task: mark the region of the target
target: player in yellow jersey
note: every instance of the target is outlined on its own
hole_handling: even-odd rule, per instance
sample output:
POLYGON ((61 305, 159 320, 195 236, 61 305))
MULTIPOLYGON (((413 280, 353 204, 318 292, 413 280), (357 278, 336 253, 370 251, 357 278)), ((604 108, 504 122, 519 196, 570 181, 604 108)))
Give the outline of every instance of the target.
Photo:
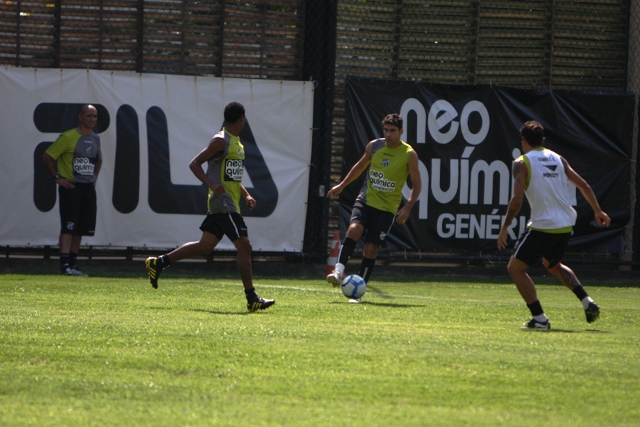
POLYGON ((97 197, 95 187, 102 163, 102 158, 100 136, 92 130, 97 122, 97 110, 94 105, 83 105, 79 114, 79 125, 75 128, 63 132, 42 156, 43 162, 58 186, 59 205, 61 225, 61 230, 59 238, 60 268, 62 274, 76 276, 88 276, 75 266, 81 242, 82 236, 94 236, 95 232, 97 212, 97 197))
POLYGON ((597 224, 601 226, 610 226, 610 218, 600 207, 595 195, 588 183, 576 172, 570 166, 564 158, 556 153, 543 147, 544 131, 543 125, 536 121, 529 121, 524 123, 520 130, 523 155, 513 161, 514 190, 499 235, 497 244, 499 251, 507 247, 508 230, 513 220, 520 211, 525 194, 531 208, 531 213, 526 232, 519 238, 507 268, 532 315, 532 319, 523 325, 523 329, 550 329, 550 323, 538 299, 535 284, 527 272, 528 267, 542 258, 545 267, 576 295, 583 305, 588 323, 594 322, 600 315, 600 308, 587 293, 572 270, 561 262, 573 228, 577 215, 570 203, 569 191, 572 185, 577 187, 591 207, 597 224))
POLYGON ((158 279, 162 271, 176 261, 198 255, 211 253, 225 234, 237 248, 237 264, 247 299, 247 309, 252 312, 265 309, 275 304, 275 300, 270 300, 259 297, 253 285, 251 259, 252 246, 248 238, 247 228, 240 213, 240 200, 243 196, 250 210, 256 206, 256 201, 241 184, 244 171, 245 150, 239 136, 246 121, 244 106, 236 101, 227 105, 224 111, 225 127, 210 140, 209 145, 198 154, 190 163, 189 168, 196 177, 208 187, 208 213, 200 227, 202 235, 199 241, 189 242, 170 252, 158 257, 149 257, 145 262, 153 288, 158 288, 158 279), (201 165, 208 162, 208 169, 206 173, 201 165))
MULTIPOLYGON (((401 115, 393 113, 386 115, 382 121, 384 138, 375 139, 369 142, 362 157, 351 169, 342 181, 328 192, 327 196, 333 199, 341 193, 345 187, 355 180, 368 168, 368 176, 353 206, 349 227, 341 246, 337 262, 332 273, 327 276, 327 281, 335 287, 341 286, 346 264, 354 251, 358 240, 365 234, 365 243, 362 260, 358 274, 368 283, 372 273, 380 244, 384 241, 394 222, 401 224, 406 222, 421 190, 421 181, 418 155, 409 144, 401 140, 403 129, 403 121, 401 115), (411 178, 412 187, 408 200, 399 210, 402 199, 402 189, 408 177, 411 178)), ((360 302, 360 299, 353 299, 349 302, 360 302)))

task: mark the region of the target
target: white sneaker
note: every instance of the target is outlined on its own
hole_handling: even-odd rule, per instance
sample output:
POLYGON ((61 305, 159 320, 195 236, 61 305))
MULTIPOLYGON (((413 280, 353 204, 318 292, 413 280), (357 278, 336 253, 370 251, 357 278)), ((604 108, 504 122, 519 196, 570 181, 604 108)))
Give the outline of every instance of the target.
POLYGON ((65 275, 76 276, 80 276, 87 277, 89 276, 78 269, 74 267, 72 268, 68 268, 62 273, 65 275))
POLYGON ((341 287, 342 283, 342 276, 339 271, 335 270, 333 272, 329 274, 326 278, 328 283, 332 284, 334 288, 341 287))
POLYGON ((352 298, 347 301, 350 303, 359 303, 361 302, 361 298, 352 298))
POLYGON ((521 328, 525 330, 535 330, 539 329, 544 330, 549 330, 550 328, 550 323, 548 319, 544 322, 541 322, 534 319, 536 318, 532 318, 529 322, 523 324, 521 328))
POLYGON ((77 268, 76 267, 72 267, 71 269, 74 273, 74 275, 86 277, 89 275, 83 272, 77 268))

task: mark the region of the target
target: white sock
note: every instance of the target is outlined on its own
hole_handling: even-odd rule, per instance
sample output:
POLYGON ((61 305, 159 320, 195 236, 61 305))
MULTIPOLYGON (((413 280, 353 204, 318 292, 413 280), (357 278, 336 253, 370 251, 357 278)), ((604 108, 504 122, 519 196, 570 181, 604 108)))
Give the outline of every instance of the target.
POLYGON ((588 296, 581 301, 581 302, 585 310, 588 309, 589 305, 589 303, 593 303, 594 302, 592 298, 588 296))
POLYGON ((342 277, 345 270, 345 265, 344 265, 340 263, 336 263, 334 270, 336 270, 340 275, 342 277))
POLYGON ((546 323, 548 320, 547 316, 543 312, 543 314, 532 317, 537 321, 542 323, 546 323))

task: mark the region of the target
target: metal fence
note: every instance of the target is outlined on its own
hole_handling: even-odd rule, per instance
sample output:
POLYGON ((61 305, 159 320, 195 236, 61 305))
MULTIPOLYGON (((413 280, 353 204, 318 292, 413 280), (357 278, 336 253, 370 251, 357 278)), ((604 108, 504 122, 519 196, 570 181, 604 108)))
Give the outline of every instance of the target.
MULTIPOLYGON (((168 0, 8 0, 0 4, 0 64, 20 67, 128 70, 143 73, 172 73, 260 79, 316 80, 313 146, 305 252, 311 258, 324 258, 331 230, 337 227, 337 208, 323 197, 325 190, 340 179, 344 133, 344 79, 348 76, 420 81, 448 84, 512 86, 522 88, 549 88, 559 90, 628 91, 640 94, 640 0, 474 0, 168 0)), ((640 241, 639 231, 633 232, 633 220, 629 227, 627 261, 640 241)), ((638 184, 634 166, 632 173, 632 200, 635 205, 638 184)), ((637 158, 637 134, 635 130, 633 159, 637 158)))
POLYGON ((249 4, 243 1, 187 0, 59 0, 49 1, 9 0, 0 6, 0 59, 3 64, 28 67, 85 68, 159 73, 200 74, 231 77, 279 79, 301 79, 304 26, 303 2, 299 0, 262 1, 249 4))

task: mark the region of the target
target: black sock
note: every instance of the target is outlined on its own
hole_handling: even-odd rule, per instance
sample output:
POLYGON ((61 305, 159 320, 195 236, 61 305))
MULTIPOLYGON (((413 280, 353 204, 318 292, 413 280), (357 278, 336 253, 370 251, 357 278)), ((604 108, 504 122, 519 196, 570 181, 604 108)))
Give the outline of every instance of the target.
POLYGON ((165 268, 169 267, 171 265, 171 261, 168 256, 166 254, 159 257, 158 258, 159 266, 164 269, 165 268))
POLYGON ((69 255, 69 268, 73 268, 75 267, 78 254, 76 253, 70 252, 69 255))
POLYGON ((365 283, 369 283, 368 282, 374 268, 376 259, 367 258, 363 257, 360 267, 359 275, 364 279, 365 283))
POLYGON ((527 304, 527 306, 530 310, 531 313, 533 317, 544 314, 544 312, 538 299, 536 301, 530 304, 527 304))
POLYGON ((357 242, 349 237, 346 237, 343 242, 340 249, 339 258, 338 262, 346 266, 348 262, 356 247, 357 242))
POLYGON ((578 285, 572 289, 572 291, 577 297, 581 302, 584 298, 588 297, 588 294, 583 287, 584 286, 578 285))
POLYGON ((66 253, 68 254, 60 254, 60 269, 63 273, 68 267, 69 269, 70 258, 70 254, 66 253))
POLYGON ((259 297, 254 287, 250 289, 245 289, 245 292, 247 300, 250 301, 257 300, 259 297))

